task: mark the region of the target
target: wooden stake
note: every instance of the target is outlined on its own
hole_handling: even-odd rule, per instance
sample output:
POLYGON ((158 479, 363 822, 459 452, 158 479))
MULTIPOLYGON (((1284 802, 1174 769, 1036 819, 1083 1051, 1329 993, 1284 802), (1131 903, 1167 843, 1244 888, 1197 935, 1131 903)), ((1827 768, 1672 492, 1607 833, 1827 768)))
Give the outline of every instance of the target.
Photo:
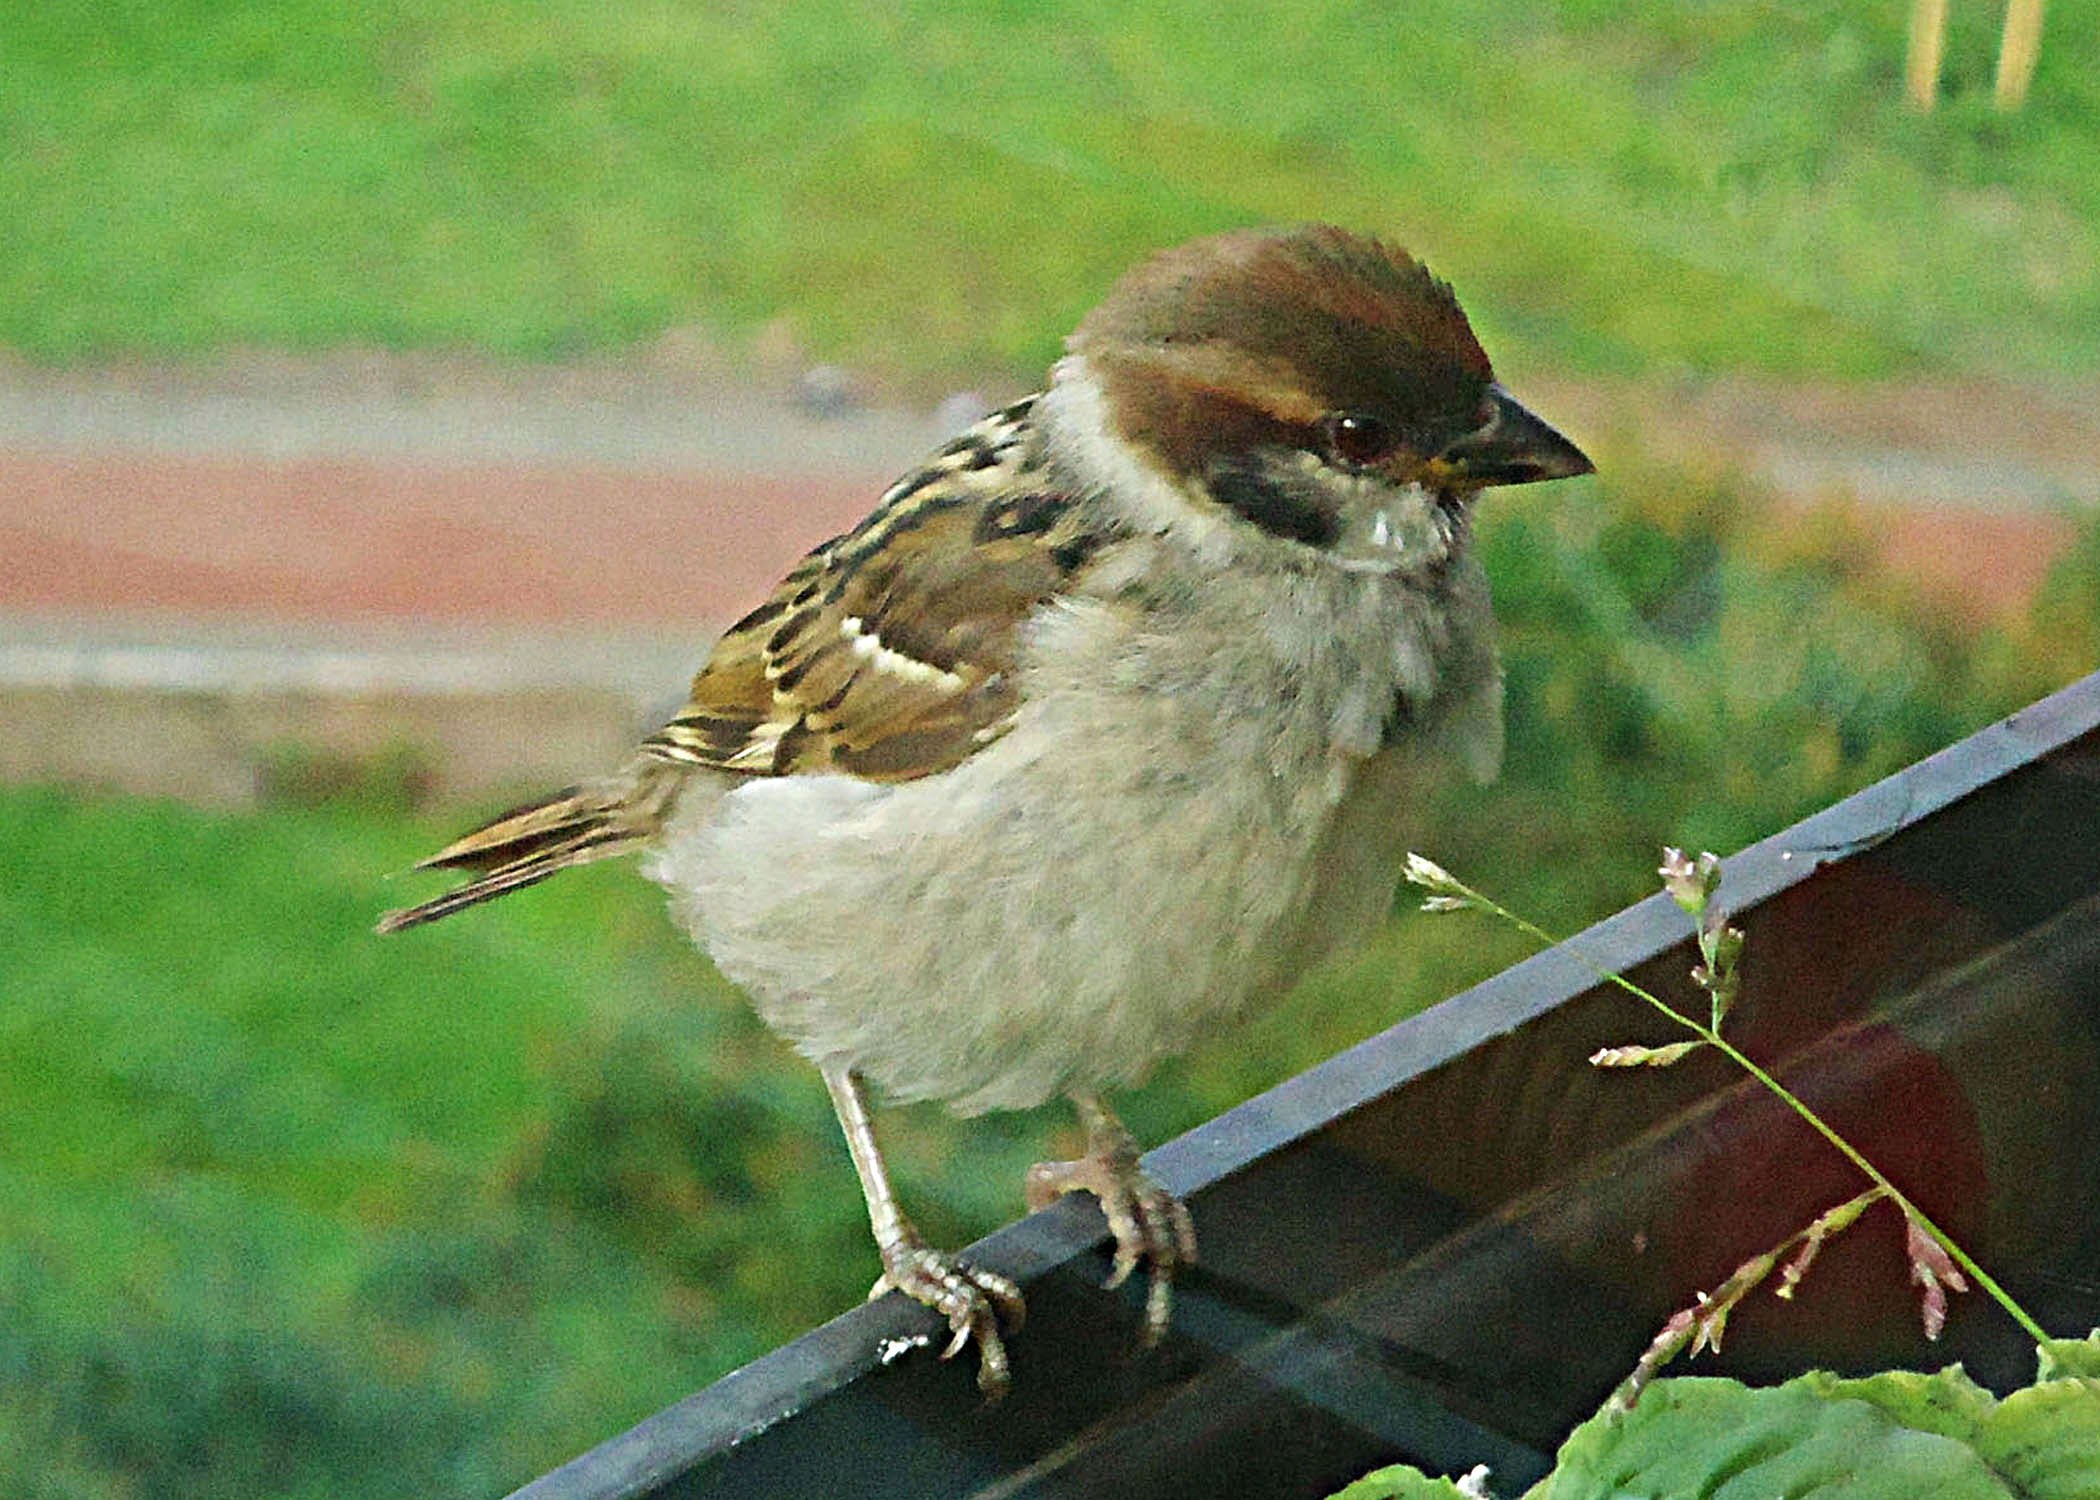
POLYGON ((1942 60, 1947 0, 1914 0, 1911 17, 1907 70, 1907 94, 1912 104, 1920 110, 1931 111, 1935 105, 1942 60))
POLYGON ((2024 103, 2038 58, 2045 0, 2008 0, 1995 87, 1996 106, 2003 111, 2017 110, 2024 103))

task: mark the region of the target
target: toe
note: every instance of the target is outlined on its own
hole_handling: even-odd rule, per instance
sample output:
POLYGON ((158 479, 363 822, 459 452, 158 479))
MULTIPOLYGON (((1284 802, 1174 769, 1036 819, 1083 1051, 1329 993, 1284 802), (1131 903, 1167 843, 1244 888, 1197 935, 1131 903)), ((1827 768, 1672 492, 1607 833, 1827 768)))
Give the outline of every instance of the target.
POLYGON ((1151 1236, 1147 1234, 1142 1223, 1138 1204, 1127 1194, 1119 1192, 1111 1195, 1102 1205, 1115 1245, 1112 1272, 1104 1284, 1109 1290, 1118 1287, 1134 1272, 1141 1258, 1149 1253, 1151 1236))
POLYGON ((1143 1218, 1147 1256, 1154 1265, 1164 1266, 1172 1272, 1194 1262, 1193 1224, 1186 1208, 1177 1198, 1155 1187, 1145 1196, 1143 1218))
POLYGON ((1193 1266, 1197 1261, 1197 1242, 1191 1213, 1183 1201, 1171 1195, 1164 1195, 1167 1206, 1173 1242, 1180 1266, 1193 1266))
POLYGON ((943 1361, 951 1360, 961 1353, 970 1341, 973 1334, 978 1332, 978 1324, 982 1315, 974 1310, 961 1309, 949 1316, 952 1337, 939 1356, 943 1361))
POLYGON ((987 1401, 999 1401, 1011 1388, 1010 1367, 1001 1337, 988 1317, 977 1333, 980 1360, 977 1381, 981 1393, 987 1401))
POLYGON ((1157 1346, 1164 1337, 1170 1322, 1173 1278, 1169 1270, 1155 1262, 1151 1270, 1144 1321, 1140 1338, 1146 1347, 1157 1346))
POLYGON ((1017 1284, 1005 1276, 978 1268, 973 1268, 972 1275, 995 1309, 999 1325, 1008 1333, 1019 1331, 1026 1321, 1026 1303, 1023 1293, 1017 1284))
POLYGON ((1028 1168, 1024 1176, 1024 1200, 1032 1213, 1048 1207, 1077 1186, 1074 1176, 1075 1162, 1038 1162, 1028 1168))

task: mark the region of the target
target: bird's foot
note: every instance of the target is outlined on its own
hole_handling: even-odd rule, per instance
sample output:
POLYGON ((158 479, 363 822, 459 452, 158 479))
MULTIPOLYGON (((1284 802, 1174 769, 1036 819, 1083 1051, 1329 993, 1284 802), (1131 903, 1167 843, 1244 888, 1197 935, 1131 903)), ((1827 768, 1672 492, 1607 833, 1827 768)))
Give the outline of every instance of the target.
POLYGON ((1025 1302, 1019 1287, 1008 1278, 918 1243, 916 1236, 883 1250, 885 1270, 870 1292, 870 1300, 894 1289, 943 1315, 953 1333, 940 1358, 952 1359, 974 1340, 979 1350, 978 1387, 991 1401, 1003 1397, 1010 1385, 1010 1372, 1002 1335, 1018 1331, 1025 1319, 1025 1302))
POLYGON ((1196 1263, 1195 1233, 1188 1208, 1141 1169, 1133 1140, 1118 1127, 1112 1132, 1097 1132, 1091 1154, 1078 1160, 1039 1163, 1029 1169, 1024 1182, 1029 1208, 1041 1209, 1071 1191, 1086 1191, 1098 1198, 1116 1245, 1113 1268, 1105 1287, 1118 1288, 1143 1261, 1148 1271, 1149 1283, 1142 1337, 1148 1347, 1162 1339, 1170 1318, 1172 1281, 1178 1270, 1196 1263))

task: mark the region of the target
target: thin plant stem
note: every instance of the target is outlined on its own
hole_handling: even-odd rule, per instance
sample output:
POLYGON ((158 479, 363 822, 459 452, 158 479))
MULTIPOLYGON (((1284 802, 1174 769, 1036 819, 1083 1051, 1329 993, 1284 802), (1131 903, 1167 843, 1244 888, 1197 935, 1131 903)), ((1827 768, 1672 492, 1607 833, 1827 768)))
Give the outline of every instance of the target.
MULTIPOLYGON (((1602 977, 1640 999, 1732 1060, 1784 1103, 1850 1161, 1895 1203, 1910 1221, 1934 1241, 2039 1344, 2050 1337, 2040 1324, 1948 1235, 1929 1218, 1862 1153, 1789 1089, 1725 1038, 1718 1029, 1681 1012, 1645 988, 1582 955, 1583 961, 1602 977)), ((1493 913, 1547 947, 1557 946, 1556 939, 1542 928, 1468 887, 1471 898, 1484 910, 1493 913)), ((1581 955, 1571 942, 1568 948, 1581 955)))

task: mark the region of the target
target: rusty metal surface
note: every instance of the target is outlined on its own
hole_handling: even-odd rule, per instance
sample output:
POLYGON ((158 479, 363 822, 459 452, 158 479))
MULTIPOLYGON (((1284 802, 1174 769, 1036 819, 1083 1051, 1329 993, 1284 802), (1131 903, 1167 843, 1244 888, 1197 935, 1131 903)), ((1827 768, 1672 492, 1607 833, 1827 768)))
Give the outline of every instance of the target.
MULTIPOLYGON (((932 1316, 893 1297, 838 1318, 526 1487, 530 1500, 724 1496, 1316 1496, 1395 1458, 1456 1472, 1486 1461, 1508 1491, 1544 1472, 1553 1443, 1602 1398, 1670 1310, 1856 1187, 1849 1169, 1792 1117, 1713 1058, 1638 1077, 1604 1077, 1582 1061, 1598 1045, 1655 1037, 1647 1013, 1596 981, 1610 967, 1682 994, 1690 953, 1682 915, 1657 896, 1205 1124, 1147 1158, 1158 1177, 1191 1199, 1205 1235, 1205 1266, 1184 1285, 1167 1347, 1135 1356, 1136 1295, 1104 1296, 1100 1217, 1073 1201, 995 1232, 971 1253, 1026 1285, 1033 1316, 1014 1348, 1016 1392, 999 1408, 979 1404, 964 1363, 877 1359, 883 1341, 927 1331, 932 1316)), ((2100 1325, 2100 677, 2090 678, 1730 859, 1724 888, 1750 935, 1746 1005, 1735 1037, 1844 1128, 2054 1328, 2100 1325)), ((1988 1302, 1959 1298, 1941 1344, 1918 1339, 1893 1214, 1834 1245, 1796 1303, 1746 1305, 1716 1371, 1766 1379, 1809 1366, 1967 1363, 1981 1379, 2014 1382, 2031 1375, 2031 1351, 1988 1302)))

